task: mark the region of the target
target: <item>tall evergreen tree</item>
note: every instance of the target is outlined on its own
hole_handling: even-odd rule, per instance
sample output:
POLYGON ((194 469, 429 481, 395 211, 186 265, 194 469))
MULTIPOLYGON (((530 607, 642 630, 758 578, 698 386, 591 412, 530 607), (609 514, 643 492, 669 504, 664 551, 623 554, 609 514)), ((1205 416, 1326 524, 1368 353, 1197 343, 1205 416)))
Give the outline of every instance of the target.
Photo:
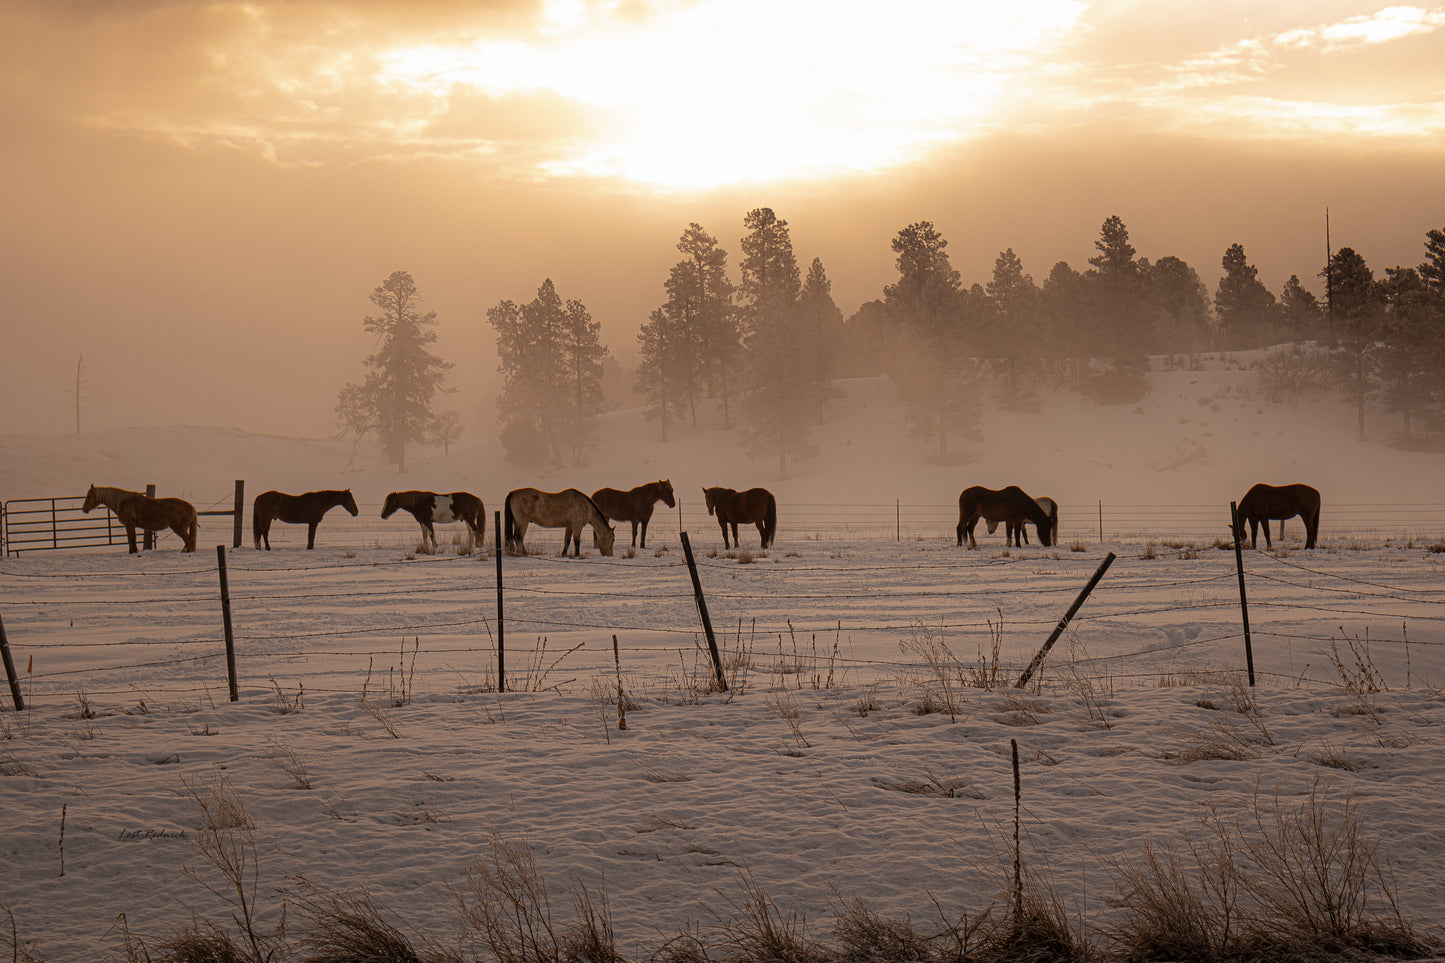
POLYGON ((1298 341, 1322 339, 1326 337, 1324 310, 1313 293, 1304 287, 1297 275, 1291 275, 1284 287, 1278 301, 1282 326, 1287 336, 1298 341))
POLYGON ((1402 437, 1408 440, 1411 436, 1412 416, 1427 406, 1438 378, 1439 321, 1430 299, 1428 286, 1415 267, 1388 268, 1382 286, 1385 307, 1374 353, 1375 369, 1382 388, 1382 401, 1387 409, 1400 412, 1402 419, 1402 437))
POLYGON ((638 334, 640 360, 637 376, 637 389, 645 399, 645 415, 659 419, 661 430, 661 441, 668 441, 668 430, 673 417, 670 411, 687 393, 677 388, 678 377, 672 373, 685 366, 676 360, 674 345, 680 340, 676 326, 670 319, 665 307, 655 308, 638 334))
POLYGON ((806 381, 797 377, 797 367, 805 352, 798 307, 800 276, 786 221, 778 219, 770 208, 752 210, 743 221, 749 232, 741 240, 741 311, 744 322, 747 368, 744 408, 748 420, 743 442, 753 454, 777 454, 780 477, 786 477, 788 456, 811 457, 817 450, 811 443, 807 415, 810 397, 806 381))
POLYGON ((364 362, 369 369, 362 384, 347 384, 339 394, 337 412, 345 429, 358 435, 374 429, 379 437, 388 461, 404 473, 406 445, 427 440, 433 420, 432 401, 438 392, 448 392, 443 383, 452 365, 426 349, 436 341, 436 311, 420 313, 421 298, 411 274, 396 270, 368 296, 381 313, 363 318, 363 330, 377 337, 378 347, 364 362))
POLYGON ((1210 302, 1207 289, 1194 269, 1179 257, 1167 256, 1152 265, 1147 276, 1148 297, 1160 318, 1151 351, 1174 351, 1193 352, 1203 350, 1207 342, 1210 317, 1210 302))
POLYGON ((886 307, 899 334, 896 364, 890 373, 904 401, 906 416, 914 434, 937 439, 939 459, 947 458, 949 437, 975 428, 979 413, 966 353, 966 327, 960 278, 946 251, 947 242, 929 221, 907 225, 892 241, 899 278, 884 289, 886 307))
POLYGON ((1347 398, 1357 407, 1358 438, 1365 439, 1365 412, 1368 399, 1375 386, 1372 354, 1384 310, 1382 291, 1364 258, 1351 248, 1345 246, 1332 256, 1327 269, 1334 329, 1338 339, 1338 380, 1347 398))
POLYGON ((841 394, 832 384, 837 372, 843 337, 843 315, 831 296, 831 284, 821 259, 815 258, 811 264, 800 291, 797 308, 804 354, 799 360, 800 374, 806 382, 815 425, 824 421, 824 402, 841 394))
POLYGON ((989 326, 995 333, 984 349, 1001 360, 1010 394, 1018 393, 1022 368, 1041 357, 1039 316, 1040 298, 1032 277, 1025 272, 1021 261, 1010 247, 999 254, 995 261, 992 279, 984 286, 991 322, 989 326))
POLYGON ((1127 228, 1119 216, 1111 215, 1103 224, 1095 244, 1098 254, 1088 260, 1092 268, 1086 275, 1094 338, 1093 351, 1109 361, 1116 372, 1136 373, 1143 370, 1145 354, 1141 335, 1146 327, 1146 303, 1143 297, 1143 278, 1127 228))
POLYGON ((1058 261, 1051 269, 1040 289, 1040 314, 1041 334, 1039 344, 1046 362, 1053 362, 1067 369, 1072 367, 1076 378, 1079 368, 1089 357, 1089 341, 1082 317, 1084 300, 1084 277, 1064 261, 1058 261))
MULTIPOLYGON (((690 224, 676 246, 685 257, 675 267, 670 283, 675 279, 680 288, 678 295, 686 298, 689 332, 685 337, 697 345, 698 372, 705 384, 707 396, 720 398, 724 428, 731 428, 731 408, 742 374, 742 337, 734 301, 736 289, 727 272, 728 253, 719 246, 716 239, 695 222, 690 224)), ((669 300, 676 300, 673 289, 669 287, 669 300)))
POLYGON ((1238 349, 1262 346, 1273 338, 1278 321, 1278 308, 1273 294, 1259 281, 1257 268, 1248 263, 1243 246, 1235 242, 1228 248, 1221 261, 1225 274, 1220 278, 1214 300, 1216 315, 1226 347, 1238 349))
POLYGON ((595 417, 601 407, 602 360, 607 353, 598 340, 600 325, 592 321, 581 301, 563 302, 550 279, 545 279, 533 301, 521 306, 505 299, 487 312, 488 320, 497 333, 499 368, 505 380, 497 403, 502 421, 501 440, 510 458, 533 465, 549 458, 556 464, 580 464, 595 439, 595 417))

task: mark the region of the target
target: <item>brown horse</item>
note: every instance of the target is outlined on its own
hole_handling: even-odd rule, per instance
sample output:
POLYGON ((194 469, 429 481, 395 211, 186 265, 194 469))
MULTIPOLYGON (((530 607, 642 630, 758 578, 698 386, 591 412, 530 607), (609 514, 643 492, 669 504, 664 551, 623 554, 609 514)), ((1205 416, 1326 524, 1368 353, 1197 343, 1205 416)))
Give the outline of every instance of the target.
POLYGON ((543 492, 533 488, 522 488, 510 491, 505 500, 504 520, 507 551, 525 554, 524 539, 528 524, 535 524, 542 527, 564 527, 564 545, 561 555, 566 556, 569 547, 574 549, 574 557, 580 557, 581 530, 588 525, 592 527, 594 544, 605 557, 613 555, 615 532, 604 513, 591 498, 573 487, 557 493, 543 492))
POLYGON ((333 507, 342 506, 354 517, 358 515, 358 508, 351 491, 347 489, 313 491, 297 496, 274 490, 264 492, 257 496, 253 505, 253 536, 256 549, 261 549, 264 540, 265 550, 270 550, 269 531, 273 519, 287 523, 308 525, 307 550, 313 549, 316 530, 324 515, 333 507))
POLYGON ((592 494, 592 499, 607 518, 611 520, 631 522, 632 546, 638 545, 638 529, 641 524, 641 547, 646 548, 647 527, 654 510, 655 503, 661 499, 670 509, 676 506, 671 480, 664 479, 624 491, 603 487, 592 494))
POLYGON ((1319 525, 1322 498, 1318 490, 1305 484, 1274 486, 1260 483, 1252 486, 1237 506, 1238 522, 1237 537, 1243 541, 1245 524, 1249 524, 1251 549, 1256 546, 1259 525, 1263 525, 1268 550, 1272 548, 1269 529, 1269 520, 1284 520, 1298 515, 1303 521, 1306 531, 1306 549, 1315 549, 1319 525))
POLYGON ((956 529, 958 545, 963 545, 966 534, 969 549, 977 548, 974 529, 979 519, 983 518, 990 522, 1006 522, 1006 542, 1021 547, 1022 524, 1030 522, 1036 525, 1041 546, 1053 545, 1053 522, 1040 504, 1017 486, 1009 486, 1001 490, 992 490, 976 485, 963 491, 959 498, 960 518, 956 529))
POLYGON ((192 504, 180 498, 150 498, 142 493, 111 487, 99 487, 91 484, 81 510, 87 514, 102 503, 110 509, 126 529, 130 554, 138 553, 136 533, 137 527, 148 532, 170 529, 182 540, 182 552, 195 552, 198 533, 198 513, 192 504))
POLYGON ((728 548, 729 525, 731 527, 732 547, 739 548, 738 523, 754 523, 759 531, 762 549, 766 550, 773 544, 777 527, 776 503, 773 495, 764 488, 753 488, 740 493, 727 487, 703 488, 706 504, 710 515, 716 516, 724 538, 724 548, 728 548))
MULTIPOLYGON (((1040 496, 1034 500, 1050 519, 1049 532, 1050 542, 1056 546, 1058 542, 1058 506, 1055 500, 1047 496, 1040 496)), ((987 519, 987 533, 992 534, 996 531, 998 520, 987 519)), ((1024 546, 1029 544, 1026 525, 1022 530, 1022 538, 1024 546)), ((1014 535, 1006 527, 1006 536, 1014 535)))
POLYGON ((412 490, 388 493, 380 517, 386 520, 399 509, 407 511, 416 519, 422 530, 424 548, 434 552, 438 548, 433 524, 459 521, 464 522, 474 543, 480 545, 484 539, 486 526, 483 501, 469 492, 456 492, 441 494, 428 491, 412 490))

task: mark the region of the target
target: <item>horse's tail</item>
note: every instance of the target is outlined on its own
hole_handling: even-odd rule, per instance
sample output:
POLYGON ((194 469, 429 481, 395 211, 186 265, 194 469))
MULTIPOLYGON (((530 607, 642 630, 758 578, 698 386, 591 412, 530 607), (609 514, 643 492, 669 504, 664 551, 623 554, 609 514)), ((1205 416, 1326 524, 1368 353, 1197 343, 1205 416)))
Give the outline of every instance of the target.
POLYGON ((504 543, 509 550, 513 548, 515 538, 516 524, 513 509, 513 498, 514 492, 509 492, 504 502, 504 543))
POLYGON ((195 552, 197 548, 199 529, 198 515, 193 513, 190 519, 189 530, 183 550, 185 552, 195 552))
POLYGON ((259 550, 261 547, 263 517, 261 499, 258 497, 253 504, 253 539, 255 548, 259 550))
POLYGON ((777 519, 776 500, 772 494, 768 493, 766 508, 764 518, 764 548, 769 548, 773 543, 777 528, 777 519))

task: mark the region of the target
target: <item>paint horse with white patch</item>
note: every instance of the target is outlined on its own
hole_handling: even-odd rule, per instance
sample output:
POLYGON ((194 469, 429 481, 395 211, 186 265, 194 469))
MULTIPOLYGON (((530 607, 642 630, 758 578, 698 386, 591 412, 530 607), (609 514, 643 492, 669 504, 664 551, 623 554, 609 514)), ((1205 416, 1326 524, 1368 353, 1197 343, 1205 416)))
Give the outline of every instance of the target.
POLYGON ((399 509, 408 511, 422 528, 424 549, 434 552, 438 549, 434 527, 436 523, 465 522, 475 545, 482 545, 486 526, 483 501, 469 492, 438 493, 412 490, 388 493, 380 517, 387 519, 399 509))

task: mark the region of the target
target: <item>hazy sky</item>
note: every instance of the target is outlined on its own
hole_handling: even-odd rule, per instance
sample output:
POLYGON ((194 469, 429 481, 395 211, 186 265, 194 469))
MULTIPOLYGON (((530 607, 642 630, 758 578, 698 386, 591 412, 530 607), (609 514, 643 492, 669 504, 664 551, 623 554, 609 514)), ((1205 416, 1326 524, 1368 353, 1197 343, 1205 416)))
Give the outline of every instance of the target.
POLYGON ((998 252, 1012 246, 1037 281, 1060 259, 1083 270, 1104 219, 1121 215, 1141 256, 1185 258, 1214 292, 1226 247, 1238 241, 1275 293, 1292 272, 1317 289, 1328 207, 1334 246, 1354 246, 1375 271, 1422 260, 1425 231, 1445 225, 1445 6, 1344 2, 971 0, 411 1, 0 0, 0 176, 3 180, 0 433, 70 431, 76 361, 84 356, 84 427, 198 423, 285 434, 329 435, 337 390, 361 376, 369 292, 397 268, 410 271, 440 323, 438 352, 454 362, 455 405, 469 426, 490 422, 496 360, 485 310, 503 299, 529 301, 545 277, 589 307, 613 352, 629 359, 689 221, 719 237, 735 270, 744 213, 768 205, 789 222, 800 262, 822 257, 845 315, 896 277, 889 241, 908 222, 933 220, 967 283, 987 281, 998 252))

